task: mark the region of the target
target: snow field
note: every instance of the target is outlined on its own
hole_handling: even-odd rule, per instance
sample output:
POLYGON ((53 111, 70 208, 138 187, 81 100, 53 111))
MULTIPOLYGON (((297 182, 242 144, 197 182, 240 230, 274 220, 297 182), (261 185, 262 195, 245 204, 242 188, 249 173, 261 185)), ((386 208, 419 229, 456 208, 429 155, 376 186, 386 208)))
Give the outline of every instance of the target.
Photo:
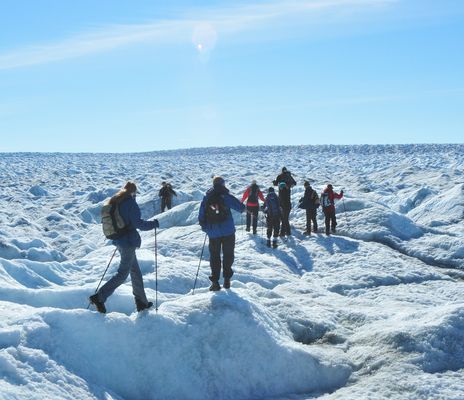
MULTIPOLYGON (((0 164, 8 194, 0 199, 0 315, 0 398, 11 399, 257 399, 353 399, 368 398, 423 399, 434 398, 459 399, 463 392, 464 305, 462 300, 464 256, 462 146, 398 146, 211 149, 129 155, 1 155, 0 164), (293 208, 291 218, 294 235, 273 251, 265 246, 260 224, 256 236, 243 231, 243 218, 235 213, 237 243, 232 290, 209 293, 209 255, 206 243, 194 295, 192 289, 205 237, 197 225, 198 204, 216 172, 223 175, 231 192, 239 198, 253 177, 265 191, 284 164, 293 172, 298 182, 292 197, 294 206, 303 194, 302 181, 308 178, 319 192, 328 181, 346 192, 346 198, 337 204, 339 235, 328 237, 320 233, 304 237, 304 210, 293 208), (161 180, 170 180, 178 194, 172 210, 156 216, 161 223, 157 235, 157 280, 159 309, 136 314, 129 281, 108 298, 106 316, 87 310, 87 297, 94 291, 115 248, 102 238, 98 212, 105 199, 117 191, 127 179, 135 179, 141 192, 137 200, 145 218, 152 218, 159 210, 158 190, 161 180), (259 157, 258 171, 252 166, 259 157)), ((137 253, 149 299, 156 299, 155 232, 143 232, 142 247, 137 253)), ((119 260, 116 256, 105 280, 115 272, 119 260)), ((318 228, 324 228, 321 214, 318 228)))

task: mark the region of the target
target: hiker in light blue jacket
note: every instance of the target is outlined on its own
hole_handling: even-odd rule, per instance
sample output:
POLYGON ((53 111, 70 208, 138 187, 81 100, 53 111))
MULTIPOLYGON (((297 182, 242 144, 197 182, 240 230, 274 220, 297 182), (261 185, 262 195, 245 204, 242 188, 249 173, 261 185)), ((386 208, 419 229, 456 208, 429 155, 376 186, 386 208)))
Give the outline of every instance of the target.
POLYGON ((229 191, 225 186, 225 182, 223 178, 218 176, 213 179, 213 187, 206 193, 200 206, 199 215, 199 222, 203 231, 207 233, 209 240, 209 244, 211 275, 209 278, 212 282, 209 290, 216 291, 221 289, 219 282, 221 267, 221 247, 223 254, 223 259, 222 263, 224 283, 223 286, 226 289, 230 288, 230 281, 233 274, 232 266, 234 259, 235 235, 235 226, 231 212, 231 208, 242 213, 245 209, 245 205, 229 193, 229 191))

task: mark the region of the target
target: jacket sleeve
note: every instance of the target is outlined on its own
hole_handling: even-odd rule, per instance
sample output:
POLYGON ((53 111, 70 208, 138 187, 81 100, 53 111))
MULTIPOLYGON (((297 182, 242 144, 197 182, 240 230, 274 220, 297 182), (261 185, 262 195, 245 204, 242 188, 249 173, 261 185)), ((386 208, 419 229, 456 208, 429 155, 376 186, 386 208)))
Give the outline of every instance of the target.
POLYGON ((206 225, 205 205, 205 198, 203 198, 203 199, 200 206, 198 218, 199 223, 202 228, 206 225))
POLYGON ((224 195, 224 202, 226 206, 239 212, 243 212, 245 209, 246 208, 245 205, 236 198, 233 196, 229 194, 225 194, 227 195, 224 195))
POLYGON ((242 197, 241 202, 243 203, 248 197, 250 192, 250 188, 248 187, 245 191, 242 197))
POLYGON ((138 205, 135 201, 135 200, 130 204, 129 215, 130 225, 135 228, 144 231, 146 231, 154 229, 158 224, 156 220, 154 221, 146 221, 142 219, 141 218, 141 214, 140 209, 138 205))
POLYGON ((262 190, 258 190, 258 195, 259 199, 261 199, 264 203, 265 199, 261 191, 262 190))
POLYGON ((158 196, 161 197, 162 197, 163 193, 163 189, 162 187, 159 191, 159 192, 158 196))
POLYGON ((288 182, 290 186, 295 186, 296 184, 296 182, 294 178, 289 174, 289 182, 288 182))
POLYGON ((343 197, 343 193, 339 194, 335 192, 333 192, 334 198, 339 199, 341 199, 343 197))

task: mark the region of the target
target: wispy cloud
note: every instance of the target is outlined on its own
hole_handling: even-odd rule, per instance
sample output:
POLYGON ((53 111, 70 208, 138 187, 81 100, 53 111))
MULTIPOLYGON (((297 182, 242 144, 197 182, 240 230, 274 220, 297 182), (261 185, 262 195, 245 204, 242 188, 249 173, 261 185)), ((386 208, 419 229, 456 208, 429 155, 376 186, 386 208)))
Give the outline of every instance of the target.
POLYGON ((0 55, 0 70, 43 64, 99 53, 138 43, 157 43, 161 44, 192 41, 192 32, 197 26, 206 23, 221 35, 229 35, 270 27, 277 21, 291 23, 292 19, 297 18, 313 19, 319 17, 318 11, 330 11, 335 14, 340 12, 347 16, 346 11, 355 9, 362 10, 389 5, 400 0, 298 0, 292 1, 280 0, 275 2, 228 8, 202 9, 200 14, 198 8, 177 19, 164 20, 135 25, 114 25, 105 27, 101 29, 54 42, 17 49, 0 55))

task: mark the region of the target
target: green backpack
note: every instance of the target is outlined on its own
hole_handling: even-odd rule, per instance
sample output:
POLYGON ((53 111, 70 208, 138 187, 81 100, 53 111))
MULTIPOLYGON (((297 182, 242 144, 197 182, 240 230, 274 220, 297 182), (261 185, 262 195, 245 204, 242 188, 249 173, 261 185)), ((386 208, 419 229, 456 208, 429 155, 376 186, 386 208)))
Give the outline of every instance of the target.
POLYGON ((117 239, 121 237, 129 231, 129 226, 125 224, 125 223, 119 212, 119 203, 114 203, 112 204, 108 203, 103 206, 101 210, 101 219, 103 232, 106 238, 111 240, 117 239))

